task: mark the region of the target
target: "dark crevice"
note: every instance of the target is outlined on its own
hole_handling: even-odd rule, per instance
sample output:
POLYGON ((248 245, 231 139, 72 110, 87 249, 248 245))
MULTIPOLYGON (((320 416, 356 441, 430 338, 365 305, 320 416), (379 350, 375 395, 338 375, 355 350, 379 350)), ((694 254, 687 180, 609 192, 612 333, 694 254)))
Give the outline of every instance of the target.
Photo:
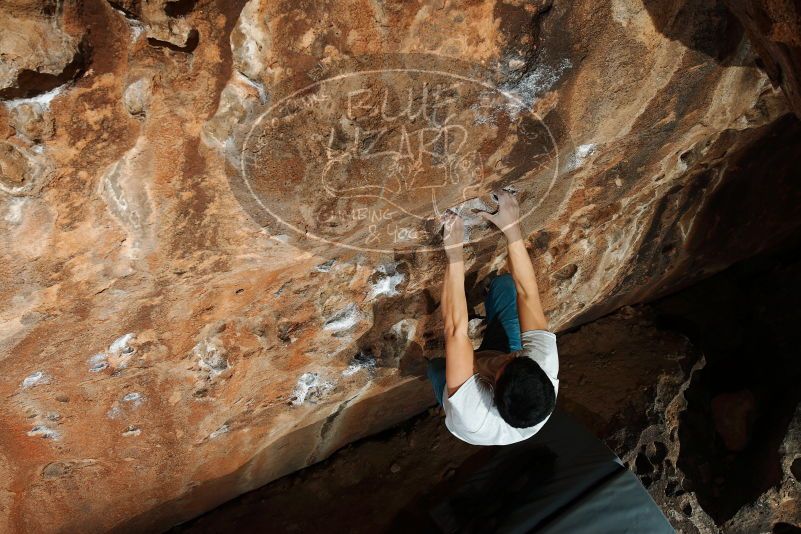
POLYGON ((801 534, 801 529, 797 526, 788 523, 780 522, 773 525, 772 534, 801 534))
POLYGON ((68 64, 60 74, 43 73, 27 69, 20 71, 17 78, 16 86, 0 90, 0 100, 9 100, 23 98, 31 98, 46 93, 79 77, 83 73, 90 58, 90 46, 83 40, 79 45, 73 60, 68 64))
POLYGON ((176 45, 167 41, 164 41, 150 37, 148 37, 148 44, 155 47, 166 48, 178 52, 187 53, 191 53, 195 50, 199 43, 199 33, 196 29, 192 29, 190 32, 185 45, 183 46, 176 45))
POLYGON ((167 2, 164 9, 165 13, 169 16, 174 18, 183 17, 189 14, 194 8, 198 0, 177 0, 175 1, 167 2))
POLYGON ((41 11, 44 16, 49 17, 55 16, 59 12, 61 8, 60 3, 53 0, 44 0, 42 3, 41 11))
POLYGON ((139 6, 138 2, 130 3, 125 3, 117 1, 108 0, 110 5, 116 10, 123 14, 127 18, 135 20, 139 19, 139 6))
POLYGON ((218 42, 218 46, 220 53, 220 68, 216 77, 217 85, 215 88, 216 99, 209 117, 215 113, 218 109, 222 92, 233 71, 233 53, 230 44, 230 38, 234 27, 247 0, 216 0, 216 6, 225 16, 225 25, 220 35, 218 42))
POLYGON ((358 397, 358 394, 342 401, 335 411, 326 418, 321 427, 319 438, 315 447, 307 459, 307 464, 311 465, 317 462, 320 450, 320 448, 325 445, 325 441, 335 422, 352 401, 358 397))
POLYGON ((672 0, 645 0, 644 5, 657 31, 669 39, 681 42, 685 46, 706 56, 723 65, 741 65, 742 60, 736 54, 739 44, 743 38, 744 30, 739 21, 721 2, 676 2, 672 0))
POLYGON ((327 417, 321 428, 320 435, 320 441, 321 443, 325 440, 329 433, 333 425, 336 420, 347 407, 358 395, 356 395, 349 398, 344 401, 337 407, 336 411, 327 417))
POLYGON ((745 506, 755 502, 766 491, 782 482, 781 446, 801 395, 796 385, 801 378, 801 365, 797 359, 798 331, 794 326, 800 319, 796 303, 801 291, 801 248, 797 240, 790 240, 787 245, 771 254, 749 260, 682 292, 667 297, 653 304, 658 311, 660 328, 670 327, 684 333, 705 355, 708 365, 695 375, 684 395, 687 400, 687 409, 681 413, 678 434, 681 445, 677 466, 695 493, 702 509, 719 525, 723 525, 745 506))
POLYGON ((791 472, 793 476, 797 481, 801 481, 801 457, 795 459, 791 465, 791 472))

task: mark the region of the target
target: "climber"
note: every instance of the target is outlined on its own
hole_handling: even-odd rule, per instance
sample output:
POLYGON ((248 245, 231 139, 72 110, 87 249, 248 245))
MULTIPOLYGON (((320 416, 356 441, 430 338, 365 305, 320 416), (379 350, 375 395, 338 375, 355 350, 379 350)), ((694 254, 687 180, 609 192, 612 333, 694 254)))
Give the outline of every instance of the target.
POLYGON ((441 308, 444 321, 445 357, 429 360, 428 373, 438 402, 443 406, 446 416, 445 423, 450 432, 463 441, 476 445, 503 445, 522 441, 536 434, 544 425, 554 409, 558 383, 558 359, 555 335, 547 330, 548 326, 540 300, 534 269, 524 244, 519 223, 519 209, 516 199, 507 191, 497 193, 498 207, 497 213, 480 212, 481 216, 490 221, 502 231, 508 242, 508 273, 492 279, 485 302, 487 326, 481 345, 475 353, 468 332, 468 314, 464 284, 465 270, 463 257, 464 221, 456 213, 446 212, 444 224, 444 246, 448 262, 442 291, 441 308))

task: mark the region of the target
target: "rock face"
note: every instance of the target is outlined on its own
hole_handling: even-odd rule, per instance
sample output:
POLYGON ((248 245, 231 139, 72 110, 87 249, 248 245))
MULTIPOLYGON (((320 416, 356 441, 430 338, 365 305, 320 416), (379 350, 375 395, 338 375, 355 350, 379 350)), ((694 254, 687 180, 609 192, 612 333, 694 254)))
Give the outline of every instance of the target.
MULTIPOLYGON (((648 305, 629 306, 560 336, 560 409, 581 422, 609 444, 638 476, 678 532, 711 534, 735 532, 791 532, 801 519, 801 478, 799 442, 799 390, 792 387, 801 375, 801 362, 797 359, 798 329, 785 328, 801 319, 796 303, 801 293, 801 263, 797 243, 793 251, 756 258, 648 305), (764 335, 777 328, 778 335, 764 335)), ((287 476, 229 502, 169 532, 215 533, 226 530, 257 531, 268 516, 275 531, 419 532, 431 528, 430 516, 443 495, 453 495, 461 475, 489 462, 502 448, 473 448, 450 435, 442 422, 443 413, 438 407, 374 438, 370 437, 343 448, 326 461, 287 476), (360 521, 354 523, 352 515, 358 508, 360 521)), ((511 474, 505 486, 515 488, 511 474)), ((510 503, 518 498, 512 491, 510 503)))
MULTIPOLYGON (((618 410, 616 418, 604 420, 602 411, 587 419, 607 423, 594 425, 639 477, 678 531, 692 533, 791 532, 801 520, 801 487, 798 468, 801 394, 794 385, 801 373, 796 353, 798 330, 786 327, 799 319, 794 302, 801 291, 801 268, 796 251, 751 261, 658 302, 643 311, 606 317, 563 337, 568 359, 584 346, 597 346, 605 372, 592 375, 600 382, 608 383, 608 374, 625 373, 644 364, 632 355, 632 347, 648 347, 649 365, 659 377, 656 383, 626 400, 639 408, 618 410), (672 328, 679 328, 693 339, 677 343, 672 328)), ((582 405, 591 386, 570 390, 565 396, 582 405)), ((615 396, 605 409, 614 410, 615 396)))
MULTIPOLYGON (((408 418, 433 402, 427 384, 419 378, 421 358, 438 351, 437 284, 444 265, 436 249, 436 212, 451 206, 468 216, 497 187, 516 189, 553 328, 563 328, 690 283, 795 232, 801 224, 798 164, 801 129, 781 91, 773 88, 736 19, 720 4, 626 1, 561 3, 339 2, 326 6, 252 0, 246 2, 14 2, 1 6, 0 105, 0 366, 3 374, 0 446, 0 529, 7 531, 141 530, 169 526, 288 472, 318 461, 345 443, 408 418), (383 94, 393 103, 425 104, 421 115, 384 106, 383 94), (382 232, 382 247, 365 247, 373 226, 382 232), (372 158, 390 133, 396 147, 372 158)), ((481 223, 471 220, 470 286, 503 264, 503 248, 481 223)))
POLYGON ((796 115, 801 117, 801 61, 801 10, 798 5, 791 2, 781 2, 763 1, 749 2, 742 0, 726 0, 726 4, 737 17, 746 31, 755 49, 759 53, 766 71, 777 86, 781 85, 796 115))
POLYGON ((6 3, 0 15, 0 24, 3 30, 0 40, 0 48, 3 52, 3 60, 0 64, 0 98, 5 99, 31 97, 56 88, 73 78, 81 70, 84 60, 80 35, 72 35, 64 29, 61 17, 59 4, 55 2, 44 2, 22 1, 6 3))

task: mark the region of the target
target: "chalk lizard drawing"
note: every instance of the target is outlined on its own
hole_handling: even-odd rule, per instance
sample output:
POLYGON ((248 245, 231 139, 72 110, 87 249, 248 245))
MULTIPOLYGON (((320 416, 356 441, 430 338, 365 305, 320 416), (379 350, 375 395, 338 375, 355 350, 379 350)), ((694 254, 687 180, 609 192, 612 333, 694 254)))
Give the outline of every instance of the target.
POLYGON ((342 133, 337 127, 331 126, 325 149, 327 161, 321 174, 322 185, 329 194, 335 197, 380 199, 409 215, 420 219, 425 218, 409 210, 403 201, 425 190, 429 190, 434 216, 441 215, 436 196, 442 189, 463 184, 462 196, 465 201, 469 196, 469 190, 479 188, 484 178, 482 157, 478 151, 462 152, 468 141, 468 130, 461 124, 445 124, 423 127, 410 131, 403 125, 395 129, 383 127, 367 131, 356 125, 345 147, 337 146, 342 133))

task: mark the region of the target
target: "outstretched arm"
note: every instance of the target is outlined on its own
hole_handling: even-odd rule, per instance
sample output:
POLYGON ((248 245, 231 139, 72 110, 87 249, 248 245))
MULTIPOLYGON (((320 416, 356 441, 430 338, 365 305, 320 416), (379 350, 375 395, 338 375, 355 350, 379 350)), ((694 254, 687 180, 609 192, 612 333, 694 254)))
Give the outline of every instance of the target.
POLYGON ((446 380, 449 396, 454 394, 474 373, 474 354, 473 347, 468 335, 468 315, 464 283, 465 270, 463 254, 464 224, 462 219, 457 215, 449 213, 445 223, 445 249, 448 260, 442 291, 441 304, 441 311, 444 322, 444 328, 446 363, 446 380))
POLYGON ((530 258, 524 244, 519 224, 519 207, 515 198, 505 190, 497 193, 499 208, 494 215, 482 211, 482 216, 495 224, 506 236, 508 243, 508 261, 509 269, 515 282, 517 293, 517 306, 521 331, 536 330, 548 330, 548 323, 540 299, 536 277, 530 258))

